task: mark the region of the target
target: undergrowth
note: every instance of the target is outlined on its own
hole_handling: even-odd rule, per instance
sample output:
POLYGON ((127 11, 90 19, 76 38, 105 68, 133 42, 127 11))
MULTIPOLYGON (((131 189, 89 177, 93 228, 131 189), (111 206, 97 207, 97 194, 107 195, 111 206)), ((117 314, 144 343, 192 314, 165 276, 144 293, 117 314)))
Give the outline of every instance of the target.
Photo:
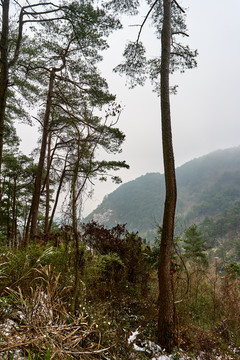
MULTIPOLYGON (((91 232, 85 235, 85 241, 81 244, 83 256, 79 270, 78 295, 74 312, 70 312, 72 295, 75 284, 74 271, 75 253, 71 242, 59 242, 57 248, 50 243, 42 245, 32 243, 21 249, 2 247, 0 261, 0 359, 64 359, 68 360, 73 359, 157 359, 163 352, 157 345, 156 329, 157 325, 157 272, 155 268, 155 255, 141 240, 136 234, 128 234, 117 229, 95 246, 96 234, 92 234, 90 248, 88 240, 91 232), (134 332, 138 335, 133 341, 129 340, 134 332)), ((183 268, 179 259, 175 259, 175 270, 173 278, 175 292, 176 340, 177 348, 171 359, 221 359, 238 359, 240 355, 240 283, 238 268, 229 266, 219 272, 215 262, 207 266, 199 264, 194 266, 187 260, 183 268)))

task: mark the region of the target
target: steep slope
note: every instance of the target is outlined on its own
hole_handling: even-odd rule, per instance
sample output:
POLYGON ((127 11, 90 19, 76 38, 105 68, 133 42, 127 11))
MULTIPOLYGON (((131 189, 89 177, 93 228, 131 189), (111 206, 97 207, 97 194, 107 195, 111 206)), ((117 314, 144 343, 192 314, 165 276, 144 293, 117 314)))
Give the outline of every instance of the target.
MULTIPOLYGON (((233 208, 240 199, 240 147, 216 151, 205 156, 192 160, 176 169, 178 192, 177 210, 178 222, 179 227, 203 221, 205 217, 219 217, 225 211, 233 208)), ((150 238, 152 231, 162 220, 165 193, 164 176, 158 173, 149 173, 140 177, 135 180, 124 184, 104 198, 103 202, 84 220, 88 221, 93 218, 101 222, 110 227, 120 223, 127 223, 127 228, 131 231, 137 231, 143 236, 150 238)))
POLYGON ((240 199, 240 147, 217 151, 189 162, 177 169, 177 179, 179 192, 178 213, 183 214, 188 220, 199 222, 204 216, 214 216, 220 214, 221 212, 230 208, 240 199))
POLYGON ((158 224, 159 220, 162 216, 162 206, 164 199, 164 176, 158 173, 151 173, 140 177, 133 181, 131 181, 122 185, 116 190, 104 198, 103 202, 97 207, 98 208, 85 219, 87 221, 93 218, 105 224, 110 227, 115 225, 118 223, 127 223, 127 228, 132 231, 146 232, 146 229, 152 228, 158 224))

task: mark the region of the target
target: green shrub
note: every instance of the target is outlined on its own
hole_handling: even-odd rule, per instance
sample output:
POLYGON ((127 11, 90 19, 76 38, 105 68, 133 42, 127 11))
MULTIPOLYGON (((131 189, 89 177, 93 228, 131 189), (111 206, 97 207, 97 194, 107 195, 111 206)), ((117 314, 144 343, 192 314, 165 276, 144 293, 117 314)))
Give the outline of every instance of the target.
MULTIPOLYGON (((118 256, 118 260, 115 264, 115 267, 119 267, 122 263, 124 266, 126 280, 132 288, 139 289, 145 291, 148 283, 150 268, 151 268, 149 259, 151 252, 150 248, 144 244, 142 239, 135 233, 130 233, 125 229, 125 225, 118 225, 111 229, 107 229, 92 221, 91 223, 84 225, 84 240, 88 246, 99 254, 103 256, 114 254, 118 256)), ((121 277, 123 273, 122 269, 120 272, 121 277)), ((112 274, 112 276, 116 276, 116 274, 112 274)), ((111 268, 110 272, 114 270, 111 268)))
POLYGON ((23 290, 25 289, 29 289, 29 286, 34 278, 34 269, 43 266, 51 264, 55 268, 57 272, 61 272, 63 269, 63 264, 65 264, 65 256, 63 248, 56 248, 49 246, 44 247, 36 243, 30 243, 29 245, 23 248, 18 249, 14 248, 2 247, 1 252, 2 255, 0 265, 0 275, 1 279, 0 292, 1 294, 5 287, 12 287, 21 286, 23 290))

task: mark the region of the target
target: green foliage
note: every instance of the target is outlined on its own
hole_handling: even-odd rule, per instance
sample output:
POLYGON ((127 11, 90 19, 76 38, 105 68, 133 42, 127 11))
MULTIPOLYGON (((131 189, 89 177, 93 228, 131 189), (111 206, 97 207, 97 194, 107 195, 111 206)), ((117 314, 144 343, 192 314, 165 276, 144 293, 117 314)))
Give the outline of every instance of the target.
POLYGON ((29 210, 29 205, 31 197, 33 183, 34 179, 35 167, 33 162, 33 158, 27 156, 15 149, 14 152, 5 150, 3 154, 2 175, 2 185, 4 190, 1 201, 1 210, 0 214, 1 230, 1 237, 16 243, 17 243, 17 234, 19 234, 19 230, 25 222, 27 213, 29 210))
MULTIPOLYGON (((131 87, 144 84, 148 75, 154 86, 154 90, 158 93, 160 92, 159 83, 160 67, 161 59, 157 57, 147 59, 145 55, 146 50, 141 41, 141 36, 142 26, 139 32, 137 38, 127 44, 124 53, 125 61, 116 67, 115 70, 126 75, 131 87)), ((179 35, 186 36, 187 29, 185 22, 185 16, 176 4, 172 1, 171 10, 171 27, 172 31, 171 42, 170 73, 177 71, 183 72, 187 69, 193 68, 197 66, 196 58, 197 54, 197 50, 192 50, 186 45, 178 41, 179 35)), ((146 17, 143 21, 142 27, 148 19, 148 17, 151 17, 153 27, 154 27, 157 38, 161 38, 163 19, 163 2, 156 2, 149 6, 149 11, 146 17)), ((137 10, 139 3, 134 1, 130 1, 124 4, 125 6, 119 8, 125 12, 128 7, 130 13, 137 10)), ((114 8, 116 1, 112 0, 110 3, 114 8)))
POLYGON ((106 292, 109 292, 110 288, 113 292, 115 290, 120 291, 126 284, 126 277, 125 266, 123 262, 120 258, 117 253, 108 253, 110 254, 100 255, 96 257, 88 268, 86 274, 89 284, 92 284, 92 287, 95 287, 100 290, 100 292, 103 297, 106 296, 106 292))
POLYGON ((143 85, 145 82, 147 77, 145 73, 147 65, 147 60, 145 56, 145 48, 141 42, 129 42, 126 47, 123 54, 126 59, 126 62, 117 66, 113 71, 118 72, 121 74, 126 74, 129 79, 129 84, 131 89, 137 85, 143 85))
POLYGON ((51 264, 55 267, 57 271, 61 271, 62 267, 66 260, 66 255, 63 248, 56 248, 49 245, 46 248, 36 243, 29 243, 28 246, 20 249, 4 247, 1 247, 2 258, 2 262, 0 266, 0 270, 2 267, 2 279, 0 287, 0 294, 6 286, 10 287, 15 286, 23 286, 29 288, 29 284, 26 284, 31 281, 34 276, 34 269, 47 265, 51 264))
POLYGON ((111 0, 106 2, 106 7, 109 9, 111 9, 116 12, 125 13, 129 14, 134 15, 138 13, 139 4, 140 4, 138 0, 130 0, 132 1, 127 0, 123 0, 120 2, 115 0, 111 0))
MULTIPOLYGON (((105 8, 90 1, 73 2, 61 4, 43 3, 40 11, 36 4, 33 12, 28 13, 20 6, 15 16, 20 16, 18 21, 10 21, 8 41, 6 45, 9 58, 9 82, 12 87, 8 89, 7 104, 5 142, 16 145, 18 141, 10 120, 17 118, 29 120, 30 112, 20 105, 31 105, 37 115, 33 118, 39 122, 42 136, 40 155, 37 170, 30 187, 23 183, 16 165, 21 165, 25 169, 20 158, 10 164, 14 169, 12 173, 1 188, 3 192, 2 213, 0 217, 3 237, 7 238, 14 246, 18 246, 17 228, 21 228, 21 233, 29 228, 28 219, 30 219, 30 233, 35 235, 37 213, 46 209, 44 219, 38 222, 39 228, 44 224, 44 231, 48 232, 48 218, 53 218, 55 209, 50 215, 51 196, 54 192, 54 185, 60 183, 58 195, 63 186, 74 182, 73 177, 77 176, 76 197, 77 201, 87 181, 93 178, 109 176, 117 183, 121 181, 119 176, 114 176, 108 172, 130 167, 123 161, 97 161, 96 154, 99 147, 112 154, 120 153, 125 136, 116 126, 117 120, 112 121, 113 117, 118 118, 122 108, 114 102, 115 96, 109 92, 107 82, 100 74, 97 64, 102 58, 102 51, 108 48, 107 38, 112 31, 121 28, 121 22, 105 8), (49 141, 49 162, 44 164, 46 148, 49 141), (32 195, 32 215, 28 217, 32 195), (20 192, 24 187, 25 197, 20 192), (14 176, 21 180, 21 186, 14 176), (37 194, 41 192, 40 201, 37 194), (14 196, 12 191, 14 181, 14 196), (29 18, 25 21, 26 13, 29 18), (30 27, 25 23, 31 23, 30 27), (46 164, 48 168, 43 170, 46 164)), ((25 8, 30 9, 31 3, 25 8)), ((58 196, 54 205, 58 203, 58 196)))
MULTIPOLYGON (((211 245, 216 246, 218 239, 230 238, 231 240, 238 239, 238 231, 240 224, 239 218, 240 212, 240 201, 235 202, 233 207, 223 211, 222 215, 215 220, 214 218, 206 217, 202 223, 200 224, 200 228, 206 238, 211 245)), ((236 242, 236 255, 238 258, 238 246, 236 242)), ((227 245, 232 247, 234 242, 230 241, 232 242, 227 245)), ((236 200, 238 197, 236 194, 236 200)))
POLYGON ((119 254, 112 253, 104 255, 101 255, 98 261, 97 260, 97 265, 101 274, 105 280, 112 280, 116 283, 117 282, 122 278, 122 274, 120 273, 124 271, 124 264, 123 262, 118 255, 119 254))
POLYGON ((197 299, 197 301, 193 301, 193 302, 189 304, 189 314, 192 319, 197 323, 202 325, 206 327, 211 325, 213 320, 212 315, 213 304, 212 297, 210 293, 202 295, 201 293, 200 295, 197 299))
POLYGON ((28 351, 28 360, 51 360, 52 356, 51 351, 48 347, 45 353, 46 354, 37 354, 33 353, 30 351, 28 351))
POLYGON ((233 278, 240 277, 240 264, 239 264, 232 262, 228 264, 225 267, 226 272, 229 276, 233 278))
POLYGON ((105 276, 105 281, 121 284, 130 285, 137 288, 138 286, 142 290, 147 287, 147 280, 149 276, 149 272, 150 268, 149 263, 150 254, 151 252, 149 248, 142 243, 142 239, 135 233, 130 233, 126 230, 124 225, 118 225, 111 229, 107 229, 94 222, 83 225, 84 231, 84 240, 89 247, 98 252, 100 256, 99 258, 100 262, 94 267, 98 269, 100 276, 105 276), (109 270, 104 271, 105 268, 109 270))
POLYGON ((156 270, 158 267, 159 257, 160 249, 161 239, 162 229, 163 228, 159 227, 157 229, 157 234, 154 240, 154 242, 151 250, 151 263, 156 270))
POLYGON ((206 241, 202 236, 201 232, 197 230, 197 225, 193 224, 195 225, 190 226, 184 233, 183 240, 183 247, 185 251, 184 255, 187 259, 192 261, 193 262, 198 262, 207 265, 207 261, 206 250, 210 248, 206 245, 206 241))
MULTIPOLYGON (((80 286, 78 291, 77 314, 82 314, 84 326, 91 326, 96 319, 99 326, 98 331, 95 327, 87 340, 89 345, 101 330, 102 345, 107 348, 112 343, 116 344, 113 351, 109 350, 108 359, 120 358, 124 352, 130 359, 131 349, 126 343, 126 335, 137 329, 141 329, 140 342, 145 336, 155 342, 154 331, 156 325, 157 301, 157 281, 156 271, 149 264, 152 254, 147 246, 134 234, 128 233, 124 227, 120 225, 110 230, 92 224, 89 228, 89 232, 82 237, 88 245, 87 250, 85 245, 80 244, 81 249, 84 248, 84 256, 85 266, 79 269, 80 279, 80 286), (141 291, 142 285, 146 285, 145 290, 141 291)), ((197 356, 197 351, 215 348, 221 354, 220 341, 230 353, 229 341, 238 343, 239 339, 239 265, 235 263, 230 263, 226 266, 225 277, 218 273, 218 269, 211 264, 199 278, 194 264, 187 262, 190 278, 190 285, 189 290, 186 294, 186 273, 178 270, 173 276, 176 306, 176 315, 178 319, 178 336, 180 348, 186 350, 193 349, 193 356, 197 356)), ((0 315, 4 320, 13 313, 15 321, 20 308, 25 309, 26 316, 35 311, 33 299, 39 307, 48 298, 54 312, 58 303, 61 315, 64 308, 70 303, 73 278, 75 250, 73 246, 71 229, 66 227, 65 231, 60 237, 60 241, 57 248, 50 244, 42 246, 30 243, 26 249, 19 249, 1 248, 1 267, 4 276, 1 280, 0 315), (38 296, 32 296, 40 285, 38 296), (6 285, 10 288, 6 291, 6 285)), ((28 345, 29 359, 47 359, 54 354, 52 347, 46 345, 38 352, 34 346, 28 345)), ((75 326, 71 333, 78 328, 73 317, 66 324, 75 326)), ((61 324, 58 329, 54 324, 54 332, 65 328, 61 324)), ((158 236, 155 247, 159 247, 160 237, 158 236)), ((181 351, 175 351, 175 357, 180 356, 181 351)), ((149 357, 141 353, 143 360, 149 357)), ((42 310, 45 315, 47 310, 43 306, 42 310)), ((31 331, 33 323, 29 328, 23 328, 31 331)), ((52 316, 57 322, 57 316, 52 316)))

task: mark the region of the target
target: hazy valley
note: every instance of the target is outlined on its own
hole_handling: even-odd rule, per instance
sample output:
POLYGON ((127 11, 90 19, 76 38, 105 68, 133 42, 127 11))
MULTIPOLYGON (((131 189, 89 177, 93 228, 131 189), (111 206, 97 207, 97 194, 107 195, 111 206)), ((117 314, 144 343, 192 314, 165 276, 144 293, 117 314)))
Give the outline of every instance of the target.
MULTIPOLYGON (((176 227, 176 234, 181 233, 189 226, 196 223, 203 232, 209 243, 214 245, 226 238, 237 239, 240 220, 240 147, 216 151, 205 156, 192 160, 176 169, 178 192, 176 227)), ((163 213, 165 193, 164 176, 158 173, 149 173, 132 181, 119 186, 115 191, 105 197, 103 201, 85 220, 93 219, 109 227, 115 226, 117 224, 127 224, 126 226, 129 231, 138 232, 140 236, 147 239, 147 241, 152 242, 154 238, 157 226, 161 225, 163 213)))

